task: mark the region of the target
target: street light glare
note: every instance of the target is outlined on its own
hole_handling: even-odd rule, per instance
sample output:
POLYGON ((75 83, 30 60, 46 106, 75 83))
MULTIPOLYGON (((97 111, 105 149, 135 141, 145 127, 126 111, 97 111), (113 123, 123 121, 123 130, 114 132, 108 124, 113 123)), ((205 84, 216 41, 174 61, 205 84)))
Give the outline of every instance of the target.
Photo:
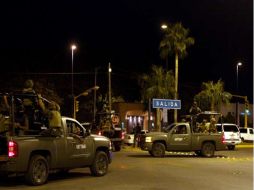
POLYGON ((168 26, 166 24, 162 24, 161 27, 163 29, 167 29, 168 26))
POLYGON ((236 65, 238 66, 242 66, 242 63, 240 62, 236 65))
POLYGON ((71 48, 73 50, 75 50, 77 48, 76 45, 72 45, 71 48))

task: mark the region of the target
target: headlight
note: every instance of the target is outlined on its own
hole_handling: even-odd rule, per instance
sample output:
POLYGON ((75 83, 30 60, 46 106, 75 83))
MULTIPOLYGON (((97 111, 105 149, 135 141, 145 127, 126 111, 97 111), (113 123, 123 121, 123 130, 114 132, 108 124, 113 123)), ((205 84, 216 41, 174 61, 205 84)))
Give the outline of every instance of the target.
POLYGON ((152 142, 152 137, 145 137, 145 142, 152 142))

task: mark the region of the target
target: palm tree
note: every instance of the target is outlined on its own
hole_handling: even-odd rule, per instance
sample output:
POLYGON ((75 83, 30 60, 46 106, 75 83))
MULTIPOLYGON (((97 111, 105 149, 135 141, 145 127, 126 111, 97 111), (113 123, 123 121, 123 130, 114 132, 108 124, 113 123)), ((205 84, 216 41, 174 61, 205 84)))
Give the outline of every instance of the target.
MULTIPOLYGON (((187 54, 187 48, 195 43, 194 38, 190 37, 188 37, 189 33, 189 30, 184 28, 181 23, 177 23, 175 24, 171 24, 165 29, 165 33, 163 38, 161 42, 160 43, 160 57, 167 60, 168 56, 172 54, 176 55, 175 56, 175 93, 174 98, 177 99, 178 97, 178 59, 180 58, 184 58, 187 54)), ((175 108, 174 113, 174 122, 177 122, 177 111, 175 108)))
POLYGON ((221 104, 224 103, 228 104, 232 96, 229 92, 224 91, 224 83, 220 80, 219 79, 217 83, 213 83, 213 81, 205 82, 202 83, 202 91, 195 96, 194 99, 198 101, 203 103, 203 105, 210 105, 210 107, 211 111, 215 111, 215 108, 219 111, 221 104))
MULTIPOLYGON (((169 98, 173 98, 174 94, 174 80, 173 71, 166 71, 161 67, 160 67, 153 65, 151 69, 152 70, 150 74, 143 74, 140 78, 139 84, 140 84, 142 90, 141 94, 143 103, 144 102, 148 102, 149 100, 150 99, 155 97, 164 99, 169 98)), ((161 125, 160 120, 157 118, 160 118, 160 113, 159 109, 156 109, 156 116, 157 120, 156 125, 158 131, 160 131, 161 125)))

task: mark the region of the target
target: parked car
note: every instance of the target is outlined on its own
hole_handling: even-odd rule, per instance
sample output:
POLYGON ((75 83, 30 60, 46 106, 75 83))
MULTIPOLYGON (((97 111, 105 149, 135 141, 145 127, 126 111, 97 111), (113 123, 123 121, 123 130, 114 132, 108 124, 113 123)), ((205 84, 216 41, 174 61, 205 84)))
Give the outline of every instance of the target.
POLYGON ((246 128, 240 127, 240 132, 241 140, 244 141, 254 141, 253 128, 246 128))
POLYGON ((131 145, 134 143, 134 135, 132 132, 131 134, 125 133, 124 135, 124 139, 123 140, 124 144, 131 145))
POLYGON ((223 124, 218 124, 216 125, 218 133, 224 133, 224 141, 227 146, 229 150, 233 150, 235 149, 235 145, 240 144, 242 142, 241 140, 239 127, 235 124, 229 123, 221 123, 223 124))
MULTIPOLYGON (((134 133, 129 133, 131 134, 125 133, 124 135, 124 139, 123 140, 124 144, 131 145, 133 145, 134 141, 134 133)), ((148 133, 148 130, 141 130, 141 134, 145 134, 148 133)))

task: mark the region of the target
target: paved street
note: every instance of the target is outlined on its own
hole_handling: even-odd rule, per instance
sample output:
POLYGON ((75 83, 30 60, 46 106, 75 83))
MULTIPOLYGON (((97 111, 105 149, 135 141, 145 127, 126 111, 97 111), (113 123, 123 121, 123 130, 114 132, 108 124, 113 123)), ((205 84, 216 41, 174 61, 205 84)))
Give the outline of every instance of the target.
POLYGON ((13 178, 0 183, 0 189, 9 190, 19 190, 23 189, 44 190, 58 189, 65 190, 96 190, 100 189, 107 190, 167 190, 171 189, 176 190, 182 190, 186 189, 191 190, 223 190, 227 189, 234 190, 253 190, 253 148, 249 145, 242 145, 234 151, 226 151, 216 152, 215 158, 204 158, 198 157, 193 153, 184 153, 168 152, 165 158, 152 158, 149 154, 138 149, 139 148, 125 147, 121 152, 114 152, 113 157, 113 163, 110 165, 109 172, 106 176, 98 178, 90 176, 89 169, 79 169, 73 170, 65 176, 60 176, 52 173, 47 184, 36 187, 26 186, 21 178, 13 178))

